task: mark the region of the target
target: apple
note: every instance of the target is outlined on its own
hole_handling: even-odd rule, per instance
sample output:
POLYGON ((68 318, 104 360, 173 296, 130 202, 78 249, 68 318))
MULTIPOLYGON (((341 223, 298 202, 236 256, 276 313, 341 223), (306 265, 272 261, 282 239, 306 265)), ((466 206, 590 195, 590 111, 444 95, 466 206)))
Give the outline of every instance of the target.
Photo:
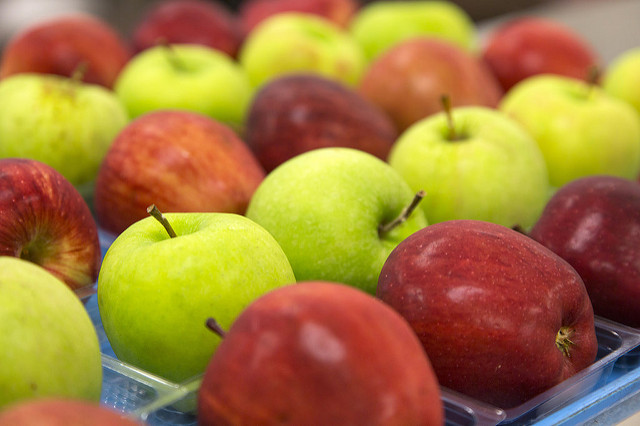
POLYGON ((35 160, 16 158, 0 159, 0 256, 13 256, 30 261, 44 268, 75 290, 84 287, 93 285, 97 279, 101 258, 101 250, 96 223, 87 204, 75 187, 58 172, 50 166, 35 160))
POLYGON ((382 269, 376 296, 395 309, 409 322, 421 341, 431 361, 440 385, 504 409, 519 405, 568 378, 594 362, 598 348, 595 331, 593 310, 584 283, 576 271, 565 261, 551 251, 527 236, 504 226, 476 220, 454 220, 430 225, 405 239, 389 256, 382 269))
POLYGON ((385 113, 353 89, 331 79, 311 74, 297 74, 278 77, 265 84, 254 96, 247 115, 244 137, 267 173, 290 158, 307 151, 318 148, 335 146, 348 147, 362 150, 385 160, 398 135, 393 123, 385 113))
POLYGON ((117 235, 133 223, 147 216, 146 207, 154 202, 164 212, 200 212, 211 211, 244 214, 253 193, 264 177, 265 172, 249 148, 230 127, 202 114, 181 110, 157 110, 143 115, 131 121, 115 138, 100 167, 95 185, 94 204, 96 218, 103 229, 117 235))
POLYGON ((450 42, 433 38, 415 38, 400 42, 388 50, 371 63, 364 74, 358 89, 363 96, 386 112, 393 120, 399 131, 403 131, 419 120, 442 110, 440 99, 444 93, 449 96, 453 106, 478 105, 496 108, 502 95, 502 90, 492 74, 477 57, 450 42))
POLYGON ((614 58, 607 68, 602 78, 602 87, 608 93, 631 104, 640 115, 640 84, 637 77, 640 73, 640 47, 636 47, 625 51, 614 58))
POLYGON ((157 207, 151 206, 149 210, 154 216, 139 220, 119 234, 107 251, 99 274, 97 301, 105 333, 116 356, 121 360, 177 383, 203 373, 220 340, 203 326, 207 318, 214 314, 222 326, 228 327, 239 313, 256 297, 272 289, 296 282, 291 267, 281 247, 265 229, 243 216, 235 214, 210 212, 196 213, 158 213, 157 207))
POLYGON ((73 425, 77 426, 90 424, 94 426, 142 426, 143 423, 137 421, 118 412, 111 408, 92 402, 76 399, 48 397, 27 400, 12 405, 0 412, 0 426, 68 426, 73 425))
POLYGON ((536 143, 516 122, 497 110, 485 107, 469 106, 446 110, 417 122, 403 133, 394 144, 388 159, 389 164, 400 174, 414 191, 423 189, 427 195, 420 205, 430 224, 456 219, 471 219, 488 221, 510 227, 518 225, 528 230, 539 217, 548 199, 550 188, 545 161, 536 143))
POLYGON ((385 0, 369 2, 362 6, 352 19, 350 25, 350 32, 357 42, 361 45, 369 62, 398 43, 411 38, 421 37, 438 38, 446 40, 468 51, 476 51, 476 28, 471 18, 462 7, 451 1, 424 0, 412 1, 392 1, 385 0))
POLYGON ((294 424, 358 424, 443 425, 444 413, 439 387, 428 358, 412 329, 400 315, 373 296, 347 285, 329 282, 301 282, 297 285, 274 290, 257 299, 244 310, 226 334, 207 367, 198 395, 198 423, 202 425, 287 423, 294 424))
POLYGON ((379 273, 387 256, 398 243, 411 234, 427 225, 423 211, 418 209, 405 215, 404 209, 413 206, 414 193, 398 173, 385 162, 370 154, 351 148, 321 148, 301 154, 285 162, 269 173, 254 193, 245 216, 262 226, 274 236, 288 257, 297 280, 327 280, 348 284, 374 294, 379 273), (399 217, 403 218, 398 226, 387 227, 399 217))
POLYGON ((114 27, 100 18, 86 13, 70 13, 34 22, 12 36, 3 50, 0 62, 0 79, 19 73, 44 73, 71 77, 80 66, 86 67, 82 77, 85 82, 111 88, 119 73, 131 56, 130 49, 114 27))
POLYGON ((575 268, 584 281, 596 314, 633 327, 640 327, 640 262, 640 183, 634 180, 604 175, 597 175, 577 179, 559 188, 550 200, 539 220, 531 230, 529 235, 564 259, 575 268))
POLYGON ((113 92, 98 85, 86 84, 76 80, 58 76, 34 73, 22 73, 0 80, 0 146, 0 158, 19 157, 34 159, 45 163, 54 168, 79 189, 83 196, 88 197, 93 190, 93 185, 99 166, 115 135, 126 125, 129 120, 125 109, 113 92))
POLYGON ((248 35, 240 51, 238 59, 241 65, 246 71, 253 87, 258 87, 273 78, 284 74, 305 72, 318 74, 354 87, 359 81, 366 65, 364 55, 360 47, 352 38, 348 32, 326 19, 316 15, 296 12, 277 13, 267 18, 248 35))
POLYGON ((0 361, 0 410, 12 403, 38 397, 64 397, 98 401, 100 397, 102 382, 101 354, 96 331, 86 310, 76 294, 61 281, 43 268, 31 262, 11 256, 0 256, 0 361))
POLYGON ((204 45, 218 50, 225 53, 231 57, 235 57, 243 40, 243 33, 239 21, 234 13, 228 9, 225 3, 215 1, 195 0, 164 0, 151 4, 135 25, 131 38, 134 51, 138 52, 162 43, 177 44, 193 44, 204 45))
POLYGON ((145 50, 136 54, 122 71, 115 85, 115 90, 131 117, 135 118, 145 113, 160 109, 182 109, 203 114, 237 128, 241 126, 252 95, 252 89, 247 76, 243 69, 229 56, 217 50, 203 45, 183 44, 159 45, 145 50))
POLYGON ((330 21, 343 28, 347 28, 352 18, 359 8, 360 4, 359 0, 250 0, 240 2, 238 12, 240 21, 246 34, 250 33, 257 25, 267 18, 279 13, 292 12, 298 12, 318 15, 330 21))
POLYGON ((546 160, 551 185, 557 188, 572 180, 589 175, 606 174, 629 178, 636 178, 640 171, 640 116, 629 104, 610 95, 597 86, 569 77, 545 74, 527 78, 511 89, 502 100, 499 108, 517 121, 531 134, 538 144, 546 160))
POLYGON ((578 32, 562 23, 548 18, 532 16, 512 18, 490 31, 482 49, 482 57, 494 74, 506 92, 517 83, 528 77, 541 74, 551 74, 587 80, 592 69, 600 66, 600 61, 594 47, 578 32))

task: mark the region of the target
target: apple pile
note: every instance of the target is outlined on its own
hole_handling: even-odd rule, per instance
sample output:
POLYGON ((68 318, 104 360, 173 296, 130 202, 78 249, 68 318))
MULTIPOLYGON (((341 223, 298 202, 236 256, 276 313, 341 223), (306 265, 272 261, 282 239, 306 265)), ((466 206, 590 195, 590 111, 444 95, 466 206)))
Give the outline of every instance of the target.
POLYGON ((502 408, 515 407, 593 364, 598 348, 594 325, 596 315, 640 328, 640 45, 606 65, 585 39, 558 21, 529 17, 510 20, 481 39, 475 24, 462 8, 449 1, 247 0, 235 11, 214 0, 164 0, 147 9, 129 36, 94 15, 71 14, 38 22, 16 34, 0 54, 0 348, 0 424, 75 412, 111 423, 113 412, 95 411, 102 378, 96 332, 81 302, 83 295, 96 293, 102 324, 114 353, 122 361, 177 383, 202 377, 196 411, 201 424, 310 423, 443 424, 442 386, 502 408), (99 235, 112 242, 102 257, 99 235), (43 406, 23 405, 43 397, 43 406), (77 400, 71 407, 56 397, 77 400))

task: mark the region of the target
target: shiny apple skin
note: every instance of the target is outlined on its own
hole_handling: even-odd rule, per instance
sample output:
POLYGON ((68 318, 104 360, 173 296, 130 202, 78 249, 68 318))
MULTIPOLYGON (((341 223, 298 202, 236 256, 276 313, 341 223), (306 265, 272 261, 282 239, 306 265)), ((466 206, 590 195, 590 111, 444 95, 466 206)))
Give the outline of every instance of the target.
POLYGON ((0 159, 0 255, 19 257, 33 262, 43 267, 67 284, 72 290, 94 284, 97 278, 101 259, 101 253, 97 227, 96 223, 87 204, 75 187, 58 172, 50 166, 35 160, 16 158, 0 159))
POLYGON ((612 176, 596 175, 575 180, 561 187, 549 201, 542 215, 530 232, 530 236, 552 250, 571 264, 581 276, 584 281, 596 314, 633 327, 640 327, 640 182, 612 176))
POLYGON ((376 295, 398 311, 413 327, 428 354, 441 385, 505 409, 514 407, 568 378, 594 362, 597 350, 593 311, 584 284, 575 270, 557 255, 525 235, 506 227, 482 221, 455 220, 431 225, 411 235, 392 252, 382 270, 376 295), (562 326, 572 329, 567 357, 556 345, 556 337, 562 326))

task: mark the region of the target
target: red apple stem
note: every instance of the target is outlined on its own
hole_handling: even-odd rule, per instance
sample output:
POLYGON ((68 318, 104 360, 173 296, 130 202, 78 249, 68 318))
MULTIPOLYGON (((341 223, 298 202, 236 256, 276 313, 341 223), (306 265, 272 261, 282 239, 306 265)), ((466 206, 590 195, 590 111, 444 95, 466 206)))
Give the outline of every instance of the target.
POLYGON ((562 326, 559 330, 556 336, 556 346, 567 358, 571 358, 570 349, 575 343, 570 339, 573 334, 573 329, 566 326, 562 326))
POLYGON ((380 224, 378 228, 378 232, 380 236, 387 233, 407 220, 411 214, 415 209, 426 194, 424 190, 419 190, 415 195, 410 204, 404 208, 401 212, 398 217, 391 221, 385 224, 380 224))
POLYGON ((211 317, 206 320, 205 324, 207 328, 208 328, 221 338, 225 338, 227 333, 221 326, 214 318, 211 317))
POLYGON ((451 100, 449 95, 445 94, 441 96, 441 104, 446 117, 449 132, 448 139, 452 141, 458 140, 458 135, 456 131, 453 119, 452 110, 451 100))
POLYGON ((147 213, 149 214, 161 223, 171 238, 175 238, 177 235, 169 222, 161 211, 153 204, 147 208, 147 213))

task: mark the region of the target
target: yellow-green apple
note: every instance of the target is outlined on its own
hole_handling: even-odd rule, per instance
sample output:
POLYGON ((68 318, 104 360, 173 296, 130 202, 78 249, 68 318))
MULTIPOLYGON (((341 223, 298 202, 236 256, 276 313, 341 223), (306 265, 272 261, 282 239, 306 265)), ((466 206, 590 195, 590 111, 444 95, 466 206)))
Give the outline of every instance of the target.
POLYGON ((97 302, 106 335, 116 356, 123 361, 175 382, 181 382, 202 373, 220 341, 218 337, 209 332, 204 325, 208 317, 215 316, 223 327, 228 328, 242 310, 256 297, 275 288, 294 283, 295 279, 286 255, 272 236, 261 226, 241 215, 226 213, 205 212, 201 213, 168 213, 159 215, 160 224, 153 216, 142 219, 120 233, 106 252, 99 275, 97 302))
POLYGON ((482 49, 482 57, 506 92, 517 83, 528 77, 541 74, 554 74, 584 80, 589 79, 592 68, 600 66, 600 60, 593 46, 579 33, 572 28, 554 20, 542 17, 527 16, 508 20, 489 33, 482 49))
POLYGON ((78 399, 49 397, 25 400, 11 405, 0 412, 0 426, 80 426, 84 425, 99 426, 143 426, 143 423, 125 415, 105 405, 78 399))
POLYGON ((115 84, 115 91, 126 107, 132 118, 159 109, 182 109, 200 113, 235 127, 240 127, 252 95, 252 90, 246 73, 233 59, 220 51, 204 45, 183 44, 159 45, 145 50, 136 54, 123 69, 115 84))
POLYGON ((394 124, 384 112, 353 89, 334 80, 317 75, 307 74, 297 74, 278 77, 265 84, 254 96, 247 115, 244 138, 267 172, 292 157, 310 150, 325 147, 349 147, 362 150, 385 160, 398 135, 394 124))
POLYGON ((440 38, 455 44, 459 47, 472 52, 476 49, 476 28, 471 18, 462 8, 451 1, 417 0, 419 1, 381 1, 369 2, 360 9, 352 19, 350 26, 350 32, 363 49, 368 60, 372 60, 396 44, 411 38, 419 37, 440 38))
POLYGON ((345 284, 315 281, 280 288, 261 296, 245 309, 231 327, 207 367, 198 395, 198 422, 202 425, 233 424, 266 424, 277 422, 296 424, 360 424, 443 425, 444 413, 439 387, 428 358, 412 329, 400 315, 373 296, 345 284))
POLYGON ((510 227, 518 225, 527 229, 535 223, 547 202, 550 189, 545 161, 536 143, 516 122, 497 110, 485 107, 470 106, 456 108, 433 115, 416 123, 404 132, 395 143, 388 159, 389 164, 405 179, 413 190, 424 189, 427 195, 420 205, 430 224, 455 219, 471 219, 488 221, 510 227))
POLYGON ((594 314, 584 283, 576 271, 564 260, 526 235, 503 226, 487 222, 470 220, 454 220, 430 225, 407 238, 390 254, 381 272, 377 296, 399 312, 412 326, 422 343, 432 363, 440 385, 505 409, 519 405, 568 378, 594 362, 598 348, 594 324, 594 314))
POLYGON ((548 203, 542 215, 529 234, 532 238, 546 246, 573 266, 583 279, 590 297, 595 314, 635 327, 640 327, 640 183, 634 180, 605 175, 597 175, 577 179, 559 188, 548 203))
POLYGON ((343 282, 374 294, 379 273, 387 256, 398 243, 411 234, 427 225, 423 211, 417 208, 397 226, 390 228, 385 226, 404 214, 402 210, 411 205, 415 194, 397 172, 385 162, 370 154, 356 149, 339 147, 335 148, 321 148, 298 155, 283 163, 267 175, 252 197, 246 215, 269 231, 279 243, 288 257, 298 280, 325 280, 343 282))
POLYGON ((52 166, 74 185, 85 197, 93 191, 93 184, 101 162, 114 137, 128 123, 128 117, 125 109, 113 92, 101 86, 83 83, 74 79, 59 76, 33 73, 22 73, 0 80, 0 147, 0 158, 19 157, 35 159, 52 166))
POLYGON ((167 212, 222 212, 244 214, 253 193, 266 174, 258 161, 242 139, 229 127, 205 115, 183 110, 157 110, 143 115, 131 121, 115 138, 100 167, 95 185, 94 200, 95 215, 102 228, 117 235, 133 223, 147 216, 146 207, 154 202, 160 210, 167 212))
POLYGON ((97 334, 90 317, 76 294, 64 283, 43 268, 31 262, 10 256, 0 256, 0 356, 0 411, 9 404, 28 399, 44 397, 65 397, 99 401, 102 384, 102 369, 100 349, 97 334))
POLYGON ((18 73, 44 73, 71 77, 81 66, 83 69, 82 77, 83 81, 111 88, 121 70, 131 56, 130 49, 115 28, 100 18, 84 13, 74 13, 54 17, 31 24, 13 36, 4 48, 0 62, 0 79, 18 73))
POLYGON ((628 50, 617 56, 609 65, 605 71, 602 80, 602 87, 606 92, 631 104, 640 115, 640 82, 637 77, 640 73, 640 47, 636 47, 628 50))
POLYGON ((327 19, 316 15, 297 12, 287 12, 273 15, 267 18, 248 35, 240 51, 238 60, 247 73, 253 86, 257 87, 277 76, 288 73, 303 72, 319 74, 354 87, 358 83, 366 66, 364 55, 361 49, 348 32, 327 19))
POLYGON ((35 160, 16 158, 0 159, 0 256, 13 256, 30 261, 44 268, 64 282, 72 289, 93 285, 97 279, 101 258, 101 250, 96 223, 87 204, 75 187, 58 172, 50 166, 35 160))
POLYGON ((358 90, 367 99, 377 105, 391 117, 399 131, 403 131, 417 121, 442 110, 441 101, 442 95, 448 95, 453 106, 477 105, 491 107, 496 107, 502 95, 502 91, 492 74, 477 57, 450 42, 433 38, 415 38, 400 42, 373 61, 366 70, 360 83, 358 90))
POLYGON ((610 95, 595 85, 569 77, 547 74, 529 77, 512 88, 502 100, 499 108, 521 124, 524 128, 537 142, 545 158, 551 185, 557 188, 577 178, 597 174, 609 174, 627 178, 636 178, 640 171, 640 116, 629 104, 610 95))
POLYGON ((143 50, 163 43, 176 44, 193 44, 204 45, 221 51, 232 57, 236 56, 243 39, 243 33, 239 21, 234 13, 223 2, 199 0, 163 0, 156 3, 151 4, 135 25, 131 39, 132 45, 135 52, 139 52, 143 50))

